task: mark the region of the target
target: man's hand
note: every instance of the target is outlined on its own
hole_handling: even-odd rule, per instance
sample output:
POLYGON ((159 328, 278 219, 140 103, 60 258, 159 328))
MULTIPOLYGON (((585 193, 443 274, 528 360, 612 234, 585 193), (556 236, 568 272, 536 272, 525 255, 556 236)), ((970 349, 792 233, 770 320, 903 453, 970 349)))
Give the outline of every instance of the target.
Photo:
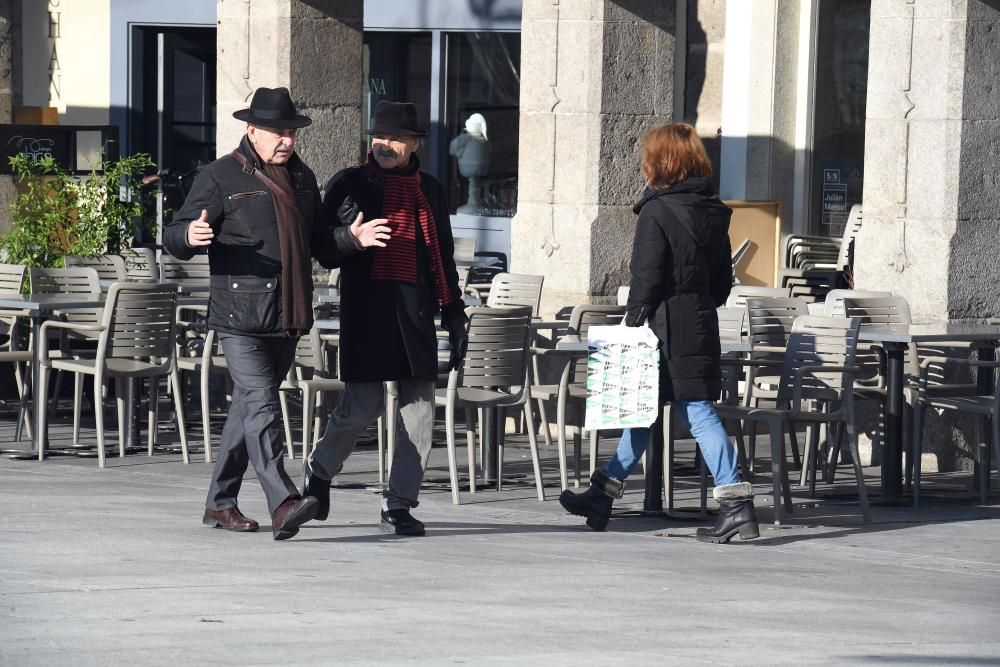
POLYGON ((363 213, 359 212, 353 223, 348 227, 351 233, 362 248, 375 247, 385 247, 386 243, 384 241, 389 239, 391 230, 385 223, 387 223, 387 219, 374 219, 367 222, 363 222, 363 213))
POLYGON ((189 247, 201 247, 210 245, 214 237, 214 231, 207 221, 208 211, 203 209, 199 218, 193 221, 188 225, 186 235, 186 241, 189 247))

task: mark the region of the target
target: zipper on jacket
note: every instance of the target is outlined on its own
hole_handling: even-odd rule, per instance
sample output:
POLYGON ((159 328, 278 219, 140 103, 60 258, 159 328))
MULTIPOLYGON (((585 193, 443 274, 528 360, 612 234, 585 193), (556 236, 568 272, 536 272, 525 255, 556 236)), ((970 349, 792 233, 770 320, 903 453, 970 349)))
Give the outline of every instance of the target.
POLYGON ((264 196, 268 193, 265 191, 253 191, 255 192, 250 192, 234 193, 227 196, 228 199, 233 200, 252 197, 264 196))

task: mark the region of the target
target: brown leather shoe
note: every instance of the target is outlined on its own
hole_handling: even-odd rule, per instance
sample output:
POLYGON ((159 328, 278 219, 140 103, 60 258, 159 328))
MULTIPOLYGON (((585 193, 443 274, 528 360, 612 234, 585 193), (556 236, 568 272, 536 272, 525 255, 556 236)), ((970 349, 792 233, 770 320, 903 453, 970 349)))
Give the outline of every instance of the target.
POLYGON ((304 498, 288 498, 279 505, 272 514, 272 528, 274 540, 285 540, 291 538, 299 532, 299 527, 306 522, 316 517, 319 503, 314 497, 308 496, 304 498))
POLYGON ((258 522, 249 518, 242 514, 237 506, 232 506, 219 511, 208 509, 206 508, 203 518, 203 524, 213 527, 222 528, 227 530, 241 532, 256 532, 259 528, 258 522))

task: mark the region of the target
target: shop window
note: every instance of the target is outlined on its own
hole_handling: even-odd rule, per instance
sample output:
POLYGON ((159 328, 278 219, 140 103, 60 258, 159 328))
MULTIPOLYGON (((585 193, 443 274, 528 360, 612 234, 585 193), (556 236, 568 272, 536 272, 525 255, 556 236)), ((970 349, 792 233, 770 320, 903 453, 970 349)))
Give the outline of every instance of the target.
POLYGON ((370 32, 364 34, 363 72, 364 79, 362 125, 363 152, 367 153, 368 141, 367 132, 373 112, 378 102, 384 100, 415 103, 419 121, 424 128, 430 128, 431 80, 431 33, 370 32))
POLYGON ((520 75, 520 34, 500 32, 468 32, 446 34, 447 58, 444 115, 447 168, 445 181, 452 213, 467 214, 488 217, 511 217, 515 214, 517 198, 518 126, 520 75))
POLYGON ((864 141, 870 21, 870 0, 822 0, 819 5, 816 71, 814 131, 814 146, 811 207, 813 230, 836 237, 842 235, 851 206, 861 202, 864 170, 864 141))

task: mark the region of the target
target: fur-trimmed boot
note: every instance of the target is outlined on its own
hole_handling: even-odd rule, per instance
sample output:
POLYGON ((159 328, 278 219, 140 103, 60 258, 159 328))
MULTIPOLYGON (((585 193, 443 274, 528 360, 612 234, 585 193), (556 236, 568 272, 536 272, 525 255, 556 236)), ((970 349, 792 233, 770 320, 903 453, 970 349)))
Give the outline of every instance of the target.
POLYGON ((586 517, 588 526, 597 531, 605 531, 610 517, 613 500, 622 498, 625 488, 625 482, 613 478, 602 469, 597 469, 590 478, 591 485, 584 493, 576 494, 568 490, 562 492, 559 498, 560 504, 569 512, 575 515, 586 517))
POLYGON ((740 482, 735 484, 716 486, 713 491, 714 498, 719 502, 720 508, 715 525, 710 528, 698 528, 697 541, 715 543, 727 543, 737 532, 742 540, 749 540, 759 537, 759 529, 753 506, 752 484, 745 482, 740 482))

